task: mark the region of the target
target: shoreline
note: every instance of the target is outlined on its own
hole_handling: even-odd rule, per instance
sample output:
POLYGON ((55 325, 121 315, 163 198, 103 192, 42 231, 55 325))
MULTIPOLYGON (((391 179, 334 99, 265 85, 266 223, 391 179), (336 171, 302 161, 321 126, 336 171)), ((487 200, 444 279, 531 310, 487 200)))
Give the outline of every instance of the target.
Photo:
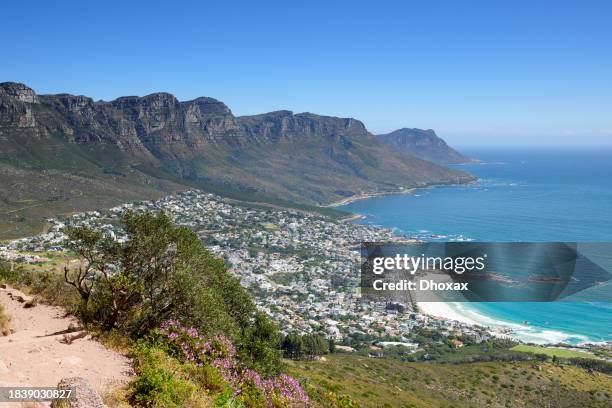
POLYGON ((476 179, 461 183, 450 183, 428 184, 420 186, 403 188, 399 190, 391 191, 376 192, 362 193, 323 205, 318 206, 322 208, 332 208, 339 207, 358 201, 374 198, 395 195, 405 195, 412 194, 419 190, 441 187, 464 186, 476 183, 481 179, 475 178, 476 179))
MULTIPOLYGON (((407 188, 403 190, 384 192, 380 192, 364 193, 356 195, 337 201, 324 205, 320 205, 320 207, 327 208, 333 208, 343 206, 351 203, 357 201, 378 197, 392 195, 398 195, 411 194, 418 188, 407 188)), ((426 188, 425 186, 421 188, 426 188)))
POLYGON ((463 323, 474 326, 486 327, 492 335, 499 337, 504 337, 517 338, 512 335, 512 328, 500 321, 498 321, 499 325, 496 324, 492 327, 495 322, 493 318, 491 317, 479 314, 480 319, 475 316, 470 317, 467 313, 462 313, 451 306, 450 302, 418 302, 417 304, 421 313, 434 318, 440 318, 457 321, 463 323))
POLYGON ((462 303, 454 302, 418 302, 418 306, 422 314, 436 318, 440 318, 458 321, 466 324, 479 326, 487 328, 490 334, 500 337, 510 338, 525 343, 531 343, 541 345, 553 345, 564 343, 574 346, 585 344, 594 343, 587 336, 554 329, 548 329, 499 319, 495 316, 485 314, 476 309, 471 307, 469 302, 462 303))

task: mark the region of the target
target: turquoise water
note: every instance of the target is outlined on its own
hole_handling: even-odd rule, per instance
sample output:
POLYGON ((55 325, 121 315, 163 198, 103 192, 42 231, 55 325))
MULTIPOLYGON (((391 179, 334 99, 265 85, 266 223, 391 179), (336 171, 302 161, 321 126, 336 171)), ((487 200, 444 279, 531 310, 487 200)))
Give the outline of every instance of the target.
MULTIPOLYGON (((464 152, 484 163, 457 166, 478 176, 480 180, 472 185, 423 189, 412 195, 385 196, 351 203, 342 208, 367 216, 362 222, 394 228, 403 233, 428 240, 471 239, 481 241, 551 241, 612 242, 612 149, 588 150, 506 150, 468 151, 464 152)), ((551 303, 455 303, 453 307, 474 320, 491 325, 502 324, 513 326, 517 336, 527 341, 540 342, 566 342, 571 343, 612 341, 612 303, 596 302, 555 302, 551 303)), ((599 260, 610 270, 610 255, 599 260)), ((593 290, 612 291, 612 286, 608 285, 593 290)))

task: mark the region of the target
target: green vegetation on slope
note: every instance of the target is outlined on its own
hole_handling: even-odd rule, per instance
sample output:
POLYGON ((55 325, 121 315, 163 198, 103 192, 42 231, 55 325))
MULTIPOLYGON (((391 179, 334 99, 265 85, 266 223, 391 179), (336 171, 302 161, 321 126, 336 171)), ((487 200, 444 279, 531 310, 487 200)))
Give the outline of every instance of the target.
POLYGON ((157 198, 187 187, 172 180, 152 177, 129 165, 126 154, 111 146, 102 146, 95 150, 68 143, 58 136, 50 136, 43 141, 16 133, 2 142, 2 148, 0 152, 0 176, 2 188, 0 192, 0 235, 2 239, 20 237, 40 233, 44 226, 47 218, 78 211, 92 210, 116 205, 131 201, 157 198))
POLYGON ((494 362, 461 364, 415 363, 401 362, 395 359, 366 357, 347 354, 334 354, 320 361, 287 361, 288 372, 300 380, 311 397, 326 407, 329 391, 339 395, 348 395, 362 407, 457 407, 602 407, 609 407, 612 402, 612 376, 597 372, 590 373, 586 370, 575 366, 528 362, 494 362))
POLYGON ((582 351, 572 349, 568 349, 555 347, 547 347, 527 345, 520 344, 513 347, 511 350, 529 353, 540 354, 544 354, 549 357, 566 358, 597 358, 597 357, 589 353, 582 351))
POLYGON ((307 212, 318 213, 335 218, 347 216, 346 212, 333 209, 283 200, 252 189, 242 188, 209 180, 186 179, 145 163, 133 164, 129 155, 115 147, 106 145, 86 146, 68 143, 58 136, 51 136, 42 141, 14 133, 11 138, 3 142, 3 150, 0 154, 0 177, 5 188, 0 191, 0 239, 15 238, 41 233, 48 218, 75 212, 111 207, 126 202, 158 198, 179 190, 196 188, 237 200, 238 204, 258 208, 273 207, 290 208, 307 212))

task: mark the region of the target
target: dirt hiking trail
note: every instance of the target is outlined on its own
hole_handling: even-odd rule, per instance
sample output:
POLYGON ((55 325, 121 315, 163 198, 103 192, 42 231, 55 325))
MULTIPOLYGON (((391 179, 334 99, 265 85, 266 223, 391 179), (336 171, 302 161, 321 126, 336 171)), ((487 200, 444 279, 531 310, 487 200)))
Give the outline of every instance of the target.
MULTIPOLYGON (((75 318, 66 316, 62 308, 41 304, 29 308, 23 307, 30 298, 18 290, 8 286, 0 289, 0 302, 4 307, 5 314, 10 315, 10 326, 13 332, 8 336, 0 336, 0 386, 56 387, 61 378, 78 376, 88 379, 98 393, 102 394, 110 387, 126 382, 131 377, 131 368, 128 359, 120 354, 105 348, 102 344, 92 339, 84 332, 76 330, 78 322, 75 318)), ((8 404, 0 402, 0 406, 20 406, 20 404, 8 404)), ((24 404, 21 406, 45 406, 24 404)))

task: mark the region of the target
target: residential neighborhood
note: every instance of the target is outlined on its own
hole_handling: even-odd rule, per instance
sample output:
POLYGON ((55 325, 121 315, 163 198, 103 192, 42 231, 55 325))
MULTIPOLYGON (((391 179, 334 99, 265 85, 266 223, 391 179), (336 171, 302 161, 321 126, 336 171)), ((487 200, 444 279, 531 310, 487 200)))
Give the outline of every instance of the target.
POLYGON ((194 230, 212 253, 225 260, 230 270, 252 294, 259 309, 264 311, 276 321, 284 334, 292 332, 304 333, 323 332, 326 337, 340 344, 356 338, 380 338, 382 347, 393 345, 403 345, 409 350, 416 350, 418 346, 408 341, 408 336, 415 328, 436 330, 450 336, 471 336, 478 341, 484 341, 492 334, 485 329, 452 320, 436 318, 419 313, 417 305, 386 302, 365 301, 359 294, 359 249, 362 242, 416 241, 415 237, 401 236, 388 229, 338 220, 303 211, 251 206, 197 190, 190 190, 156 200, 124 204, 110 209, 78 213, 68 217, 47 220, 50 226, 46 233, 36 236, 15 240, 0 246, 0 257, 9 260, 33 263, 45 262, 44 252, 64 251, 65 234, 61 231, 68 226, 86 226, 98 229, 118 241, 126 240, 118 222, 125 211, 163 211, 176 223, 194 230), (395 342, 384 341, 392 338, 395 342))

